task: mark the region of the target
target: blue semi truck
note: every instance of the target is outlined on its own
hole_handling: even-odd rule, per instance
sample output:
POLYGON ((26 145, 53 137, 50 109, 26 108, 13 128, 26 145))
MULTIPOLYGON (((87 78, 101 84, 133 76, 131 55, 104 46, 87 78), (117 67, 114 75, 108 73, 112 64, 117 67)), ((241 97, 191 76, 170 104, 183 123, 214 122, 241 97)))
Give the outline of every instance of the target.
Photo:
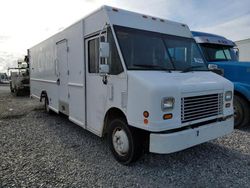
POLYGON ((210 66, 220 70, 224 77, 228 79, 234 83, 234 99, 235 121, 235 127, 237 128, 245 126, 250 124, 250 62, 239 62, 238 59, 239 52, 234 42, 225 38, 225 37, 208 33, 199 32, 193 31, 192 34, 196 41, 199 45, 208 63, 215 66, 210 66))

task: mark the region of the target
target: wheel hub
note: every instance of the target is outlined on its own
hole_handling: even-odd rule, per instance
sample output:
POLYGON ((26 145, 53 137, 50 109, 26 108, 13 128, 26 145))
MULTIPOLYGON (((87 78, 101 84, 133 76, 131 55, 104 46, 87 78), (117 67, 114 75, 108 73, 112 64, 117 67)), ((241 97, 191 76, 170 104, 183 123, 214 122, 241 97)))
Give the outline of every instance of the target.
POLYGON ((234 118, 236 127, 240 122, 242 117, 242 116, 241 113, 242 115, 241 109, 239 105, 240 104, 234 103, 234 118))
POLYGON ((113 145, 115 150, 118 154, 123 156, 127 154, 129 150, 129 141, 127 135, 125 131, 121 129, 122 130, 115 130, 113 136, 113 145))

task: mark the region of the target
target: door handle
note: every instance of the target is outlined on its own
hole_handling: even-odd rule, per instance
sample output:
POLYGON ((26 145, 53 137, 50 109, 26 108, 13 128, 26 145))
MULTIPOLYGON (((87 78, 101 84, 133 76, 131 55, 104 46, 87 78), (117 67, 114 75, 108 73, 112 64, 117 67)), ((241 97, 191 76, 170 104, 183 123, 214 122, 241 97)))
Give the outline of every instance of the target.
POLYGON ((107 85, 108 82, 107 75, 104 75, 102 79, 103 84, 106 85, 107 85))
POLYGON ((59 84, 60 86, 60 79, 58 78, 56 82, 58 86, 59 84))

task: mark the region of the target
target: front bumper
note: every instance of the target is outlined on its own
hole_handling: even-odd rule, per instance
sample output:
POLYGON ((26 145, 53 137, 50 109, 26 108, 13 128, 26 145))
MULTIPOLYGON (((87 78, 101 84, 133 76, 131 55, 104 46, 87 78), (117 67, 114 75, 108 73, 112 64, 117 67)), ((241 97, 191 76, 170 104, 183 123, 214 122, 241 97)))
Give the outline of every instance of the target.
POLYGON ((223 136, 232 132, 234 128, 234 118, 232 117, 224 121, 217 122, 191 129, 189 129, 172 133, 161 134, 153 133, 150 134, 150 138, 149 151, 153 153, 166 154, 175 152, 206 142, 217 138, 223 136))

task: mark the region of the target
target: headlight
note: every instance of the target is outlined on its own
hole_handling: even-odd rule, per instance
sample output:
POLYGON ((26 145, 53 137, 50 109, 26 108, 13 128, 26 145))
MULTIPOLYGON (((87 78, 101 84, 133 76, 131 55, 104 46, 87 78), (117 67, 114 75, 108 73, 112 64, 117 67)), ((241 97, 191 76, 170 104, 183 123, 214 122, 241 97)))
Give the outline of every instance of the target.
POLYGON ((164 111, 168 110, 173 109, 175 100, 174 99, 173 97, 165 97, 167 98, 163 98, 162 101, 162 105, 161 105, 162 107, 162 111, 164 111))
POLYGON ((225 101, 231 101, 232 99, 232 94, 233 96, 232 91, 226 91, 225 96, 225 101))

